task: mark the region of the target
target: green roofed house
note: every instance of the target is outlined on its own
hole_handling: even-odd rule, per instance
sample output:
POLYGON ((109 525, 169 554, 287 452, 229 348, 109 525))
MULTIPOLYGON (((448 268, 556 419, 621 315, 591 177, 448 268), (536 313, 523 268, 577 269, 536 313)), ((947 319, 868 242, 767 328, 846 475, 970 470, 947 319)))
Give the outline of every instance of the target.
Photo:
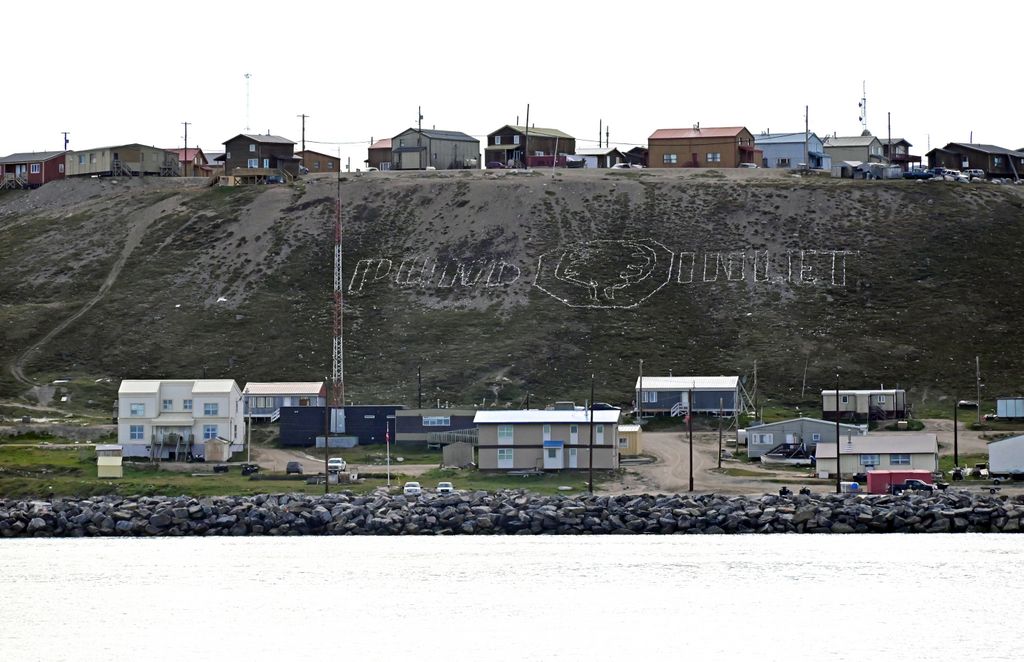
POLYGON ((488 135, 485 151, 485 163, 487 167, 521 167, 525 165, 538 167, 551 166, 559 155, 571 155, 576 153, 576 139, 560 130, 532 126, 506 125, 488 135))

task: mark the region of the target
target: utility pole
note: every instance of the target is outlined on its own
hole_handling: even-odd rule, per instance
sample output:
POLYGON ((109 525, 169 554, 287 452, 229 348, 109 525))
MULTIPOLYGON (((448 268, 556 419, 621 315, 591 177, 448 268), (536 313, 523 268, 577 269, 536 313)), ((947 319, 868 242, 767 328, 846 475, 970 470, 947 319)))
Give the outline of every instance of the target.
POLYGON ((597 147, 600 148, 602 147, 603 121, 603 120, 599 119, 598 145, 597 147))
POLYGON ((643 378, 643 359, 639 359, 639 380, 638 382, 639 386, 637 394, 637 403, 636 407, 637 415, 637 422, 642 426, 642 410, 643 390, 642 386, 643 378))
POLYGON ((184 152, 182 158, 183 164, 183 168, 182 177, 187 176, 188 164, 187 141, 188 127, 191 123, 186 121, 181 123, 184 125, 184 152))
POLYGON ((692 427, 693 391, 692 386, 688 393, 687 410, 687 422, 689 442, 689 492, 694 492, 693 462, 693 432, 692 427))
POLYGON ((605 148, 609 148, 610 147, 609 138, 610 127, 606 125, 605 130, 605 148))
POLYGON ((69 140, 68 139, 69 132, 68 131, 64 131, 62 132, 64 139, 64 151, 67 151, 68 147, 69 140))
POLYGON ((719 416, 718 425, 719 429, 718 460, 718 468, 721 469, 722 463, 722 438, 723 434, 722 425, 722 421, 724 405, 723 398, 720 398, 719 416))
POLYGON ((245 131, 247 134, 250 130, 250 85, 251 73, 245 73, 244 76, 246 84, 246 112, 245 131))
POLYGON ((980 427, 982 420, 981 407, 980 388, 981 387, 980 380, 980 361, 978 356, 976 356, 976 386, 977 408, 977 422, 980 427))
POLYGON ((592 496, 594 485, 594 464, 593 457, 594 435, 594 424, 593 420, 594 404, 594 376, 592 373, 591 380, 591 394, 589 406, 589 422, 590 432, 589 455, 588 466, 589 464, 589 492, 592 496))
MULTIPOLYGON (((953 417, 954 425, 954 468, 959 467, 958 450, 958 432, 957 428, 958 424, 958 398, 954 397, 954 419, 953 417)), ((979 411, 980 409, 980 401, 979 403, 979 411)))
POLYGON ((303 114, 296 116, 301 118, 301 149, 304 153, 306 149, 305 142, 305 120, 310 116, 303 114))
POLYGON ((806 168, 810 169, 809 158, 809 149, 808 145, 809 139, 809 106, 805 104, 805 129, 804 152, 804 163, 806 168))
POLYGON ((418 112, 417 110, 418 119, 418 123, 417 128, 418 132, 422 132, 422 120, 423 118, 421 106, 418 106, 418 112))
POLYGON ((839 392, 840 378, 838 371, 836 377, 835 402, 836 426, 836 460, 837 464, 836 471, 836 494, 841 494, 840 461, 841 457, 840 440, 840 390, 839 392))
POLYGON ((417 366, 417 409, 422 409, 422 391, 421 370, 421 366, 417 366))
POLYGON ((525 133, 523 150, 524 160, 524 168, 528 169, 528 157, 529 153, 528 149, 529 141, 529 118, 530 106, 531 105, 527 104, 525 133))

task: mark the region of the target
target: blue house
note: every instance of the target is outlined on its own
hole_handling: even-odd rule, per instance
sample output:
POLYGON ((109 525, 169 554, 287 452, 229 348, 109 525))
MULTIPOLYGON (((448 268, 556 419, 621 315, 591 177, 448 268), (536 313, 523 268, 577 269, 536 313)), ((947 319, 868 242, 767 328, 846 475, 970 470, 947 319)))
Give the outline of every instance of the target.
POLYGON ((251 420, 277 422, 282 407, 324 407, 326 400, 326 388, 324 382, 249 382, 242 391, 245 402, 245 416, 251 420))
POLYGON ((637 401, 643 415, 660 415, 681 416, 690 412, 708 414, 717 414, 721 411, 724 416, 735 416, 742 405, 739 381, 739 376, 643 376, 638 378, 636 383, 637 401), (691 392, 693 397, 692 406, 689 400, 691 392))
POLYGON ((796 168, 802 163, 806 163, 810 169, 831 170, 831 157, 825 153, 821 139, 814 133, 796 132, 798 133, 765 133, 755 136, 755 146, 763 152, 762 167, 771 168, 796 168), (805 139, 806 141, 806 157, 805 154, 805 139))

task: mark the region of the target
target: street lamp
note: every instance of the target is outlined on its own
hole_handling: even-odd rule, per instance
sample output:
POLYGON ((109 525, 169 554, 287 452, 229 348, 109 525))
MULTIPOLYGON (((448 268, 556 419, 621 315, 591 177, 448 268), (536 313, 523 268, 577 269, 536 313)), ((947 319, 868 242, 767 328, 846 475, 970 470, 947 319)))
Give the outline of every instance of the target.
POLYGON ((693 383, 691 383, 691 388, 688 393, 687 412, 687 421, 689 441, 689 492, 694 492, 693 460, 693 439, 692 420, 693 398, 693 383))

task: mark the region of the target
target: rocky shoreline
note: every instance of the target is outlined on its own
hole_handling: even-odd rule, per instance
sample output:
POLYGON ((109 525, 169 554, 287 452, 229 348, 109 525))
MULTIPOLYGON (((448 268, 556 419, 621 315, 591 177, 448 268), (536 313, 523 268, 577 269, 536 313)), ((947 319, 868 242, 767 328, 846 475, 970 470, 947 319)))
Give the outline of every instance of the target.
POLYGON ((1024 498, 949 491, 935 495, 869 496, 823 494, 747 497, 713 495, 545 497, 519 491, 479 492, 442 496, 429 495, 414 500, 380 491, 365 496, 346 493, 317 496, 286 494, 207 498, 177 497, 105 497, 43 500, 0 500, 0 538, 123 536, 283 535, 664 534, 808 533, 916 533, 1021 532, 1024 498))

